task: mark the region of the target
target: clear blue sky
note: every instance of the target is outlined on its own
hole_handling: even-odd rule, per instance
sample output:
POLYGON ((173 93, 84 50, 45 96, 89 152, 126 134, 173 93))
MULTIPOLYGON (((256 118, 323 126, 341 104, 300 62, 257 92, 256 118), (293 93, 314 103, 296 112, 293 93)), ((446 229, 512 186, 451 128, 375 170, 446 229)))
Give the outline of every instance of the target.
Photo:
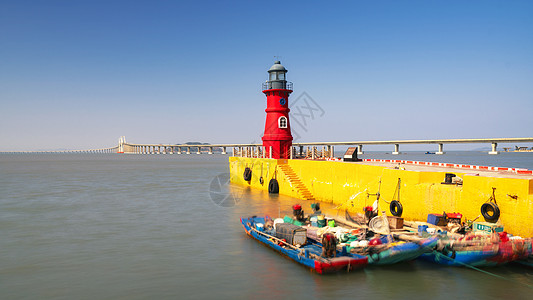
POLYGON ((294 83, 293 101, 305 92, 324 112, 305 119, 306 124, 296 126, 293 115, 290 122, 298 133, 300 142, 327 141, 507 137, 533 137, 533 1, 342 1, 338 2, 254 1, 22 1, 0 1, 0 151, 23 150, 99 148, 116 145, 119 137, 124 135, 130 143, 173 143, 195 141, 216 143, 259 142, 264 126, 266 99, 261 92, 261 83, 267 79, 267 71, 278 55, 288 71, 288 79, 294 83))

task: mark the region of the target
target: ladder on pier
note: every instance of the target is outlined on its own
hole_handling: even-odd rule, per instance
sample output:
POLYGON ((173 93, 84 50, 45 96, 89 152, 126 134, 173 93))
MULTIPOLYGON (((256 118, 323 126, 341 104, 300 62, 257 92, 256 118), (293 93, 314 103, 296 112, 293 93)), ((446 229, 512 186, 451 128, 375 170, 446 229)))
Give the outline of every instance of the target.
POLYGON ((308 200, 315 200, 314 196, 312 194, 309 190, 290 166, 291 165, 285 164, 282 164, 278 165, 280 169, 288 180, 291 186, 296 189, 297 192, 303 199, 308 200))

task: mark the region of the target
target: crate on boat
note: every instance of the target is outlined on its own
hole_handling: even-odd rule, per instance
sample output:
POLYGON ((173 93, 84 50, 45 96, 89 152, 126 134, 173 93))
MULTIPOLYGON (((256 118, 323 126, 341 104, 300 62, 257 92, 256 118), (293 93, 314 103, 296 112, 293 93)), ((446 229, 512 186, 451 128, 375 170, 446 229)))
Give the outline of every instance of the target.
POLYGON ((287 243, 294 245, 302 245, 306 244, 307 238, 307 232, 306 228, 305 228, 288 223, 278 223, 275 228, 276 232, 276 237, 280 239, 285 239, 287 243))
POLYGON ((439 214, 428 214, 427 221, 427 223, 439 226, 444 226, 447 224, 446 217, 445 215, 439 214))
POLYGON ((504 228, 502 225, 494 223, 484 222, 474 222, 473 225, 473 232, 475 233, 477 232, 490 234, 496 232, 496 233, 501 232, 503 232, 504 228))
POLYGON ((394 229, 401 229, 403 228, 404 220, 403 218, 395 216, 387 216, 389 225, 389 228, 394 229))

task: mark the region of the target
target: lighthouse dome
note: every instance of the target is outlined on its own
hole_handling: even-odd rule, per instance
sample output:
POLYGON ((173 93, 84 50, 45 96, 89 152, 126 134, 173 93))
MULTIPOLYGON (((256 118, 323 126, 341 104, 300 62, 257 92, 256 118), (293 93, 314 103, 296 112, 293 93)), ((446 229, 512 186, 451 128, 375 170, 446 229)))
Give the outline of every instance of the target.
POLYGON ((271 72, 277 71, 277 72, 281 71, 285 71, 285 72, 287 71, 283 65, 282 66, 280 61, 275 61, 274 65, 272 65, 272 67, 268 70, 269 74, 271 72))

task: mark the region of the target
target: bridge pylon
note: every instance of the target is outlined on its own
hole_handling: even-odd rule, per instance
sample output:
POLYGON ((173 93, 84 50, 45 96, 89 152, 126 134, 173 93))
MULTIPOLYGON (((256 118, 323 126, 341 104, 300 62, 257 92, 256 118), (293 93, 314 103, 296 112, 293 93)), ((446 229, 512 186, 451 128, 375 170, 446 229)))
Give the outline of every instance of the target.
POLYGON ((119 139, 118 149, 117 153, 124 153, 124 145, 126 142, 125 136, 121 136, 119 139))

